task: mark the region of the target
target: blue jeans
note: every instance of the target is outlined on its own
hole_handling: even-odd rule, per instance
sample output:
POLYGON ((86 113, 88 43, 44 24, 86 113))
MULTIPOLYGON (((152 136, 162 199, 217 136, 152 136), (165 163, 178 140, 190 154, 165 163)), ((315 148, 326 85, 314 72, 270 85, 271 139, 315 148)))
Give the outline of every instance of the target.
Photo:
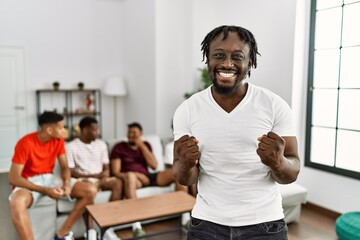
POLYGON ((190 240, 287 240, 287 226, 283 219, 279 220, 251 225, 247 226, 235 227, 231 227, 217 224, 207 221, 198 219, 192 217, 191 222, 190 230, 188 232, 187 239, 190 240))

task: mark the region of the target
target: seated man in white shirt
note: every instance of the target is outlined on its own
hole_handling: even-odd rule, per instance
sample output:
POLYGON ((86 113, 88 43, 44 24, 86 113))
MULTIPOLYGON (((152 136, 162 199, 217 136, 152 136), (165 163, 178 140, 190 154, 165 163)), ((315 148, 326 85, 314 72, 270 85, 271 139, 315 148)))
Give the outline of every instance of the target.
POLYGON ((92 117, 85 117, 79 122, 80 132, 80 136, 66 145, 66 153, 72 178, 76 178, 80 181, 89 181, 94 183, 100 190, 112 190, 110 201, 119 200, 123 198, 123 185, 122 180, 115 177, 110 177, 108 149, 106 143, 98 138, 99 134, 98 121, 92 117))

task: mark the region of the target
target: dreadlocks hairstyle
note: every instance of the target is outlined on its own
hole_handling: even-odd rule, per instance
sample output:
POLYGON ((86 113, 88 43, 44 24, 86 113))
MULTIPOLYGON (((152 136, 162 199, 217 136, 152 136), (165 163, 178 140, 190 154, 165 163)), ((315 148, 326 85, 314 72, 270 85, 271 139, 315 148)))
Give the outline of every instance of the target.
POLYGON ((87 116, 83 118, 82 118, 79 123, 80 130, 81 129, 85 129, 83 128, 90 127, 93 123, 97 124, 99 122, 93 117, 87 116))
MULTIPOLYGON (((260 55, 258 51, 257 44, 255 39, 252 33, 248 30, 244 28, 237 26, 232 26, 224 25, 214 29, 206 35, 204 39, 201 44, 201 50, 203 53, 203 61, 204 61, 206 57, 206 64, 208 63, 209 59, 209 51, 211 42, 220 34, 223 33, 223 39, 221 40, 225 40, 228 36, 228 32, 236 32, 240 38, 248 44, 250 48, 250 58, 252 63, 252 67, 255 68, 257 67, 257 54, 260 55)), ((248 75, 250 78, 250 71, 249 69, 248 75)))
POLYGON ((63 120, 64 118, 63 116, 55 112, 47 111, 45 111, 39 116, 38 121, 39 126, 45 125, 46 124, 50 124, 57 123, 63 120))

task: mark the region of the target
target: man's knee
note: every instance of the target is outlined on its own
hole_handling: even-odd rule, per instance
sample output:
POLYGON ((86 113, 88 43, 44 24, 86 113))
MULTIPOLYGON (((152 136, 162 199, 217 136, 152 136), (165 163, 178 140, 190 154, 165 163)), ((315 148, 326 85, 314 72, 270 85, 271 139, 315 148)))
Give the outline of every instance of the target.
POLYGON ((137 177, 135 173, 133 172, 127 172, 125 175, 125 181, 129 184, 136 184, 137 180, 137 177))
POLYGON ((92 201, 95 197, 97 193, 98 189, 95 185, 89 182, 77 182, 74 186, 72 190, 72 195, 76 197, 75 198, 79 197, 83 197, 87 199, 92 201))
POLYGON ((17 191, 13 193, 12 193, 10 201, 10 208, 11 208, 13 212, 14 210, 21 211, 25 210, 30 207, 33 201, 33 199, 31 193, 27 190, 25 189, 21 189, 17 191))

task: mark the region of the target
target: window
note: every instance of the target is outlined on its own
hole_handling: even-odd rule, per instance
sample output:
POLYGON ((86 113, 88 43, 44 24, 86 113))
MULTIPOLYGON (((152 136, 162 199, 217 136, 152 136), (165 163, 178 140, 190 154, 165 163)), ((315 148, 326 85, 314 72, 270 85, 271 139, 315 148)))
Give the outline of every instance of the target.
POLYGON ((360 0, 318 0, 312 1, 311 14, 309 67, 306 136, 306 148, 305 165, 342 175, 354 178, 360 179, 360 60, 360 0))

